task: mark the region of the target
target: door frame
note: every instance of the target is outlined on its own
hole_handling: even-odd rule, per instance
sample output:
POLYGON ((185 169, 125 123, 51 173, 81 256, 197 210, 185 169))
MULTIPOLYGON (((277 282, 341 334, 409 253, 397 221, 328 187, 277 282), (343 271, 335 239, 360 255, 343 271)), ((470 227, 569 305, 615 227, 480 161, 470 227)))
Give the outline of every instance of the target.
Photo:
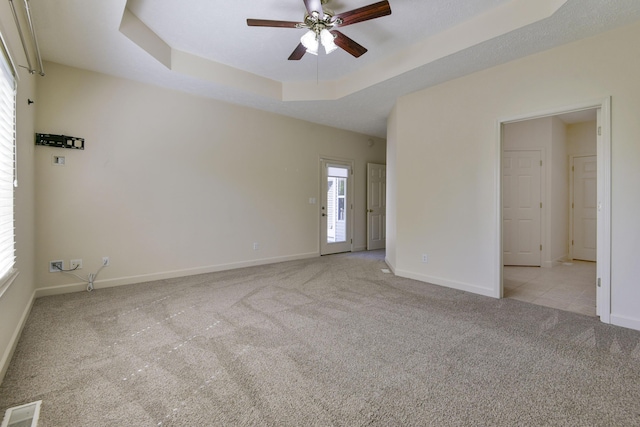
POLYGON ((355 187, 353 182, 355 173, 354 168, 354 160, 349 159, 324 156, 319 157, 319 170, 320 174, 319 181, 319 211, 318 209, 319 233, 318 239, 319 245, 319 255, 326 255, 340 252, 331 252, 323 254, 323 244, 324 246, 323 238, 326 234, 326 229, 323 234, 324 223, 322 215, 322 208, 324 199, 326 195, 325 187, 326 185, 324 164, 333 164, 340 166, 348 167, 351 172, 347 180, 347 204, 348 204, 346 224, 347 228, 347 236, 346 238, 349 242, 349 250, 343 252, 353 252, 353 220, 354 222, 353 207, 355 198, 353 192, 355 187))
POLYGON ((495 298, 503 298, 504 285, 503 280, 503 265, 502 194, 502 173, 503 125, 509 123, 559 115, 566 113, 591 109, 600 109, 597 126, 599 133, 597 140, 597 190, 598 194, 597 243, 597 313, 603 323, 611 323, 611 96, 557 108, 498 119, 496 123, 496 168, 495 172, 496 194, 496 210, 497 250, 495 254, 495 276, 498 281, 495 298))

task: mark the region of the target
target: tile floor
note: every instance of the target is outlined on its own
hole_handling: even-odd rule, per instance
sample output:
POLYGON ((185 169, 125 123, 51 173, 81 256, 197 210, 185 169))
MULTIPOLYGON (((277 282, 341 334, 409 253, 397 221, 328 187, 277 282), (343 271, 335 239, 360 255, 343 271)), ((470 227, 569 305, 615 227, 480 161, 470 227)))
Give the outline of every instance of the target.
POLYGON ((505 266, 503 271, 504 297, 515 299, 535 304, 583 314, 592 316, 596 316, 596 262, 575 261, 564 263, 560 263, 551 268, 529 267, 519 267, 505 266))

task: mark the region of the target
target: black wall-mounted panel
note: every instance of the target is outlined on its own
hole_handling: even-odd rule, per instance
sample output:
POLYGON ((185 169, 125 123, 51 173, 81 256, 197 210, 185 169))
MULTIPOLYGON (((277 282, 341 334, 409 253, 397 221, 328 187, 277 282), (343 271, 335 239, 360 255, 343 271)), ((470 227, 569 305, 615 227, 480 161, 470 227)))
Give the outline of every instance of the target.
POLYGON ((62 148, 79 149, 84 150, 84 146, 85 140, 83 138, 61 135, 46 134, 36 133, 35 144, 38 145, 48 146, 62 148))

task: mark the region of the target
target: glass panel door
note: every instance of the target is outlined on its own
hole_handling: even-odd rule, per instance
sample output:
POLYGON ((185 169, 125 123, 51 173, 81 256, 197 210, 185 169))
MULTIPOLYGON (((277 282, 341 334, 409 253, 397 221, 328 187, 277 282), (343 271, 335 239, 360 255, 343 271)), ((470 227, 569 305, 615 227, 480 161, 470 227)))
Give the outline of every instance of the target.
POLYGON ((350 178, 351 174, 351 164, 343 163, 322 160, 322 170, 323 190, 321 212, 321 255, 340 252, 352 251, 350 226, 352 205, 351 200, 350 178))

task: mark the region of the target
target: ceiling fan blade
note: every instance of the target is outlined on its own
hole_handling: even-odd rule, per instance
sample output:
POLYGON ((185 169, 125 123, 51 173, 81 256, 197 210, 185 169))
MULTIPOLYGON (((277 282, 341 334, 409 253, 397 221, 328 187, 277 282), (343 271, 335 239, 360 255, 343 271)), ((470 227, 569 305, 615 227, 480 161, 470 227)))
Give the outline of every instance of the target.
POLYGON ((247 19, 247 25, 250 26, 271 27, 290 28, 297 28, 298 22, 288 21, 271 20, 257 19, 247 19))
POLYGON ((335 15, 333 21, 339 18, 343 21, 339 26, 345 26, 368 20, 377 18, 391 14, 391 10, 389 1, 385 0, 370 5, 339 14, 335 15))
POLYGON ((350 38, 346 36, 342 33, 336 30, 332 30, 331 32, 335 37, 335 44, 350 54, 357 58, 367 52, 367 49, 362 46, 350 38))
POLYGON ((311 15, 314 11, 318 12, 319 16, 322 17, 323 15, 323 11, 321 3, 321 0, 303 0, 309 15, 311 15))
POLYGON ((289 57, 288 60, 299 60, 303 57, 306 52, 306 50, 305 46, 301 43, 299 43, 299 44, 292 53, 289 57))

